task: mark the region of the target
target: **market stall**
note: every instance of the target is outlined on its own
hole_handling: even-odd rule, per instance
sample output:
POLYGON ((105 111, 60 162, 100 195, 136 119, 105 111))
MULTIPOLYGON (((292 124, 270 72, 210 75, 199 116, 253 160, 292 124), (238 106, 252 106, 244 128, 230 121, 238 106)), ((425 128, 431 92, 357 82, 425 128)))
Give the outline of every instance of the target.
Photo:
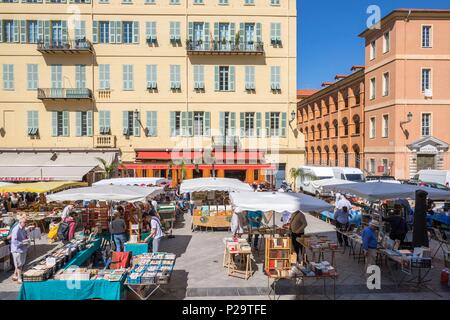
POLYGON ((180 187, 180 193, 190 193, 195 205, 192 221, 192 231, 200 227, 209 228, 229 228, 232 214, 232 209, 229 198, 229 195, 236 192, 248 192, 252 191, 250 186, 236 179, 222 178, 201 178, 197 179, 184 180, 180 187))
POLYGON ((142 178, 138 177, 139 178, 133 177, 125 178, 118 178, 106 179, 98 181, 92 184, 92 186, 116 185, 129 186, 164 186, 170 184, 169 180, 165 178, 161 178, 151 177, 147 178, 143 177, 142 178))

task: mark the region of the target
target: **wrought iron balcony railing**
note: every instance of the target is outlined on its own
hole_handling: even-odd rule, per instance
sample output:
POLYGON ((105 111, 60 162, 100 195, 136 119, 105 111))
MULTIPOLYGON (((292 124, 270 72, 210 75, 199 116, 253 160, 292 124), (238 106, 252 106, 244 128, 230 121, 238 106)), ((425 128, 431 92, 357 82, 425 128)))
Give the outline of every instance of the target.
POLYGON ((90 100, 93 98, 92 91, 86 88, 38 88, 38 99, 44 100, 49 99, 86 99, 90 100))
POLYGON ((235 54, 260 55, 264 54, 264 47, 262 42, 248 42, 241 41, 237 42, 229 41, 212 41, 206 42, 199 40, 200 41, 187 40, 186 45, 188 54, 235 54))
POLYGON ((90 41, 86 39, 77 39, 79 40, 55 41, 44 41, 38 42, 37 50, 44 53, 73 53, 92 52, 92 45, 90 41))

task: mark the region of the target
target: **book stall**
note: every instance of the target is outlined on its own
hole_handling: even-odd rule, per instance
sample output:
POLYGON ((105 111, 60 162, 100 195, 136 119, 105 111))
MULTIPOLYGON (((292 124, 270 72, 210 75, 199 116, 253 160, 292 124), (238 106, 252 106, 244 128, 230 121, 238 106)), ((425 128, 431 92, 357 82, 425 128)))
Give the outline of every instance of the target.
POLYGON ((236 179, 222 178, 201 178, 197 179, 184 180, 181 184, 180 189, 180 193, 190 193, 195 205, 192 220, 192 230, 194 231, 200 228, 210 229, 223 228, 230 229, 231 219, 233 212, 229 197, 230 193, 252 190, 250 186, 236 179))
POLYGON ((338 249, 338 245, 336 242, 332 241, 326 236, 308 235, 304 235, 298 242, 303 246, 305 254, 311 253, 312 259, 310 260, 319 262, 324 260, 327 253, 331 261, 331 265, 335 266, 335 253, 338 249))
POLYGON ((227 269, 227 275, 229 276, 241 278, 247 280, 253 275, 252 262, 252 253, 250 245, 248 244, 247 240, 240 238, 224 238, 224 246, 223 266, 227 269))

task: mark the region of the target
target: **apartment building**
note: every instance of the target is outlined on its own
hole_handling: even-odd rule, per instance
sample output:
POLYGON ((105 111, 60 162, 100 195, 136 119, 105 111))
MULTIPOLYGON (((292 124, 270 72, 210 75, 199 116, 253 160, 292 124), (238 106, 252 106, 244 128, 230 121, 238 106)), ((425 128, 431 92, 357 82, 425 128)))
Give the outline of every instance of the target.
POLYGON ((311 165, 356 167, 363 169, 364 165, 363 159, 364 141, 363 137, 364 125, 364 98, 365 94, 364 77, 364 66, 353 66, 351 75, 336 75, 335 82, 324 82, 322 90, 313 92, 298 102, 298 125, 300 132, 305 136, 306 164, 311 165))
POLYGON ((376 174, 389 174, 401 179, 408 179, 421 169, 450 169, 450 156, 449 152, 450 132, 448 125, 450 115, 450 10, 404 9, 400 9, 392 12, 381 20, 380 28, 367 29, 359 36, 365 39, 365 81, 367 89, 364 112, 365 130, 365 144, 364 149, 367 171, 376 174))
MULTIPOLYGON (((296 118, 296 0, 33 0, 7 1, 0 2, 0 50, 3 78, 0 93, 0 154, 16 154, 19 159, 27 154, 96 153, 117 154, 122 176, 165 176, 177 183, 180 179, 204 176, 234 177, 249 182, 265 180, 274 182, 283 180, 290 168, 303 164, 304 143, 292 123, 296 118)), ((52 179, 41 175, 30 180, 52 179)), ((5 165, 1 174, 12 169, 5 165)))

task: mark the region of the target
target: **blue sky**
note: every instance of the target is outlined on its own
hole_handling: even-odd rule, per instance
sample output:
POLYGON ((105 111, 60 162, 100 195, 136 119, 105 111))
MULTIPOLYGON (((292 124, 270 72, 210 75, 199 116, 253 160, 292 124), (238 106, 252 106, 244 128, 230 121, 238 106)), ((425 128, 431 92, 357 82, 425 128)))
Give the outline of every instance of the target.
POLYGON ((297 0, 297 87, 303 89, 320 89, 321 82, 328 81, 333 81, 336 74, 348 74, 352 65, 364 64, 364 41, 357 35, 366 29, 366 21, 369 16, 366 12, 369 5, 378 5, 381 10, 381 17, 385 16, 393 10, 399 8, 417 8, 450 9, 450 0, 297 0))

